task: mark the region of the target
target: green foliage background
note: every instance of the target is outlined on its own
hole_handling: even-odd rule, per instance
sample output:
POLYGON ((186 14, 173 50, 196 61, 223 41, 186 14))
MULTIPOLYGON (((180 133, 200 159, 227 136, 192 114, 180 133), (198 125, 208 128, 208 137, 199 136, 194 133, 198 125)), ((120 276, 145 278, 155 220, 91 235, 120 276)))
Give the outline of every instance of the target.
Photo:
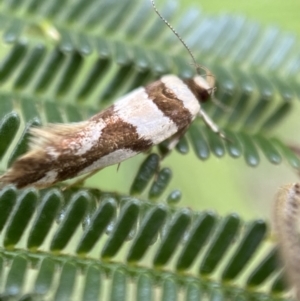
MULTIPOLYGON (((231 127, 230 121, 226 124, 228 113, 217 111, 212 104, 205 104, 208 113, 224 128, 230 128, 235 135, 244 141, 244 153, 256 154, 243 139, 256 142, 261 162, 254 168, 247 165, 243 156, 235 160, 227 154, 214 155, 222 143, 197 120, 190 130, 189 135, 190 153, 183 155, 174 151, 161 165, 172 167, 174 178, 160 201, 165 200, 171 188, 180 188, 183 193, 183 200, 178 206, 149 202, 146 192, 136 198, 122 196, 129 194, 129 188, 145 155, 145 153, 123 163, 118 172, 116 166, 107 168, 87 181, 79 190, 61 192, 57 188, 39 192, 30 189, 20 192, 11 187, 5 187, 0 194, 0 208, 5 214, 0 215, 1 240, 0 261, 0 298, 12 300, 43 300, 43 295, 51 285, 51 276, 55 278, 55 288, 49 294, 57 300, 72 300, 79 290, 85 296, 92 292, 99 295, 99 282, 110 300, 126 300, 126 290, 138 300, 151 300, 154 294, 164 300, 175 300, 179 298, 197 301, 202 293, 210 300, 223 300, 231 297, 236 300, 285 300, 281 269, 276 260, 276 247, 268 238, 269 233, 265 221, 256 218, 269 218, 273 197, 278 187, 297 178, 296 170, 286 163, 294 154, 285 155, 286 159, 280 164, 272 147, 263 148, 267 144, 273 146, 272 136, 279 137, 287 145, 298 145, 299 104, 298 77, 281 74, 278 70, 279 78, 273 77, 272 66, 266 69, 243 62, 235 65, 234 58, 211 58, 207 53, 200 56, 198 49, 191 49, 196 53, 199 63, 215 70, 218 83, 218 96, 224 99, 232 92, 226 83, 231 74, 240 89, 238 68, 250 80, 259 74, 251 100, 264 104, 260 97, 269 80, 278 88, 273 99, 275 108, 281 108, 281 104, 291 104, 291 110, 283 122, 278 116, 271 128, 263 128, 264 122, 269 121, 268 115, 261 119, 254 114, 252 121, 258 119, 258 124, 247 128, 246 116, 241 122, 240 127, 231 127), (198 160, 191 146, 201 142, 201 132, 205 137, 211 149, 209 160, 198 160), (151 213, 165 216, 146 224, 151 213), (96 245, 94 249, 84 240, 89 234, 96 245), (202 210, 216 209, 217 214, 210 211, 198 212, 202 210), (237 212, 243 219, 234 214, 226 216, 230 212, 237 212), (112 225, 110 219, 115 213, 116 217, 112 225), (29 293, 23 296, 24 285, 29 293), (99 188, 113 193, 99 192, 99 188), (98 221, 96 213, 103 214, 98 221), (199 137, 191 134, 199 131, 199 137)), ((24 122, 30 121, 35 112, 33 108, 48 121, 55 122, 68 119, 65 115, 85 117, 105 106, 96 102, 98 95, 86 99, 83 105, 75 99, 78 88, 75 84, 68 95, 56 92, 65 88, 61 72, 48 92, 34 90, 34 84, 17 87, 18 79, 25 62, 8 81, 3 71, 4 59, 0 70, 2 106, 6 102, 23 117, 17 138, 21 138, 24 122), (43 102, 49 96, 51 101, 43 102)), ((58 41, 51 39, 48 29, 57 29, 64 33, 73 35, 74 53, 68 53, 62 65, 66 69, 68 58, 76 64, 82 59, 90 60, 78 83, 84 84, 91 69, 98 59, 97 53, 91 60, 80 42, 94 39, 99 34, 79 27, 76 21, 64 23, 64 19, 39 18, 36 14, 32 20, 19 0, 6 0, 0 8, 5 8, 0 22, 12 24, 11 28, 3 26, 5 42, 0 50, 1 59, 8 54, 18 39, 11 41, 7 31, 18 32, 32 42, 42 41, 52 51, 58 41)), ((221 13, 229 13, 228 20, 235 22, 239 13, 252 18, 251 26, 257 21, 265 25, 275 23, 284 29, 299 33, 298 17, 299 4, 280 1, 185 1, 178 8, 178 19, 185 7, 200 6, 204 8, 207 18, 218 21, 221 13)), ((155 59, 147 66, 152 70, 172 71, 176 68, 165 68, 171 51, 175 53, 174 61, 179 67, 176 72, 190 76, 195 72, 189 65, 190 57, 175 38, 167 38, 168 43, 159 45, 152 54, 152 41, 140 37, 143 51, 155 59)), ((111 29, 102 28, 108 44, 115 45, 111 37, 120 39, 117 49, 119 55, 125 57, 131 49, 135 37, 115 33, 111 34, 116 23, 110 23, 111 29)), ((21 139, 21 144, 16 143, 8 151, 1 163, 2 171, 11 155, 24 152, 26 139, 21 139)), ((110 87, 109 95, 114 95, 113 100, 126 89, 106 79, 99 84, 110 87)), ((61 2, 53 0, 57 7, 68 5, 68 1, 61 2)), ((7 139, 3 126, 0 122, 0 136, 7 139)), ((300 166, 299 159, 294 159, 294 167, 300 166)), ((27 0, 31 3, 43 3, 38 0, 27 0)), ((41 69, 47 72, 47 66, 44 62, 41 69)), ((161 24, 167 34, 173 35, 161 24)), ((151 11, 152 20, 156 18, 155 14, 151 11)), ((212 49, 212 55, 220 49, 212 49)), ((114 64, 115 71, 121 66, 114 64)), ((298 38, 295 45, 299 48, 298 38)), ((96 300, 90 295, 89 300, 96 300)))

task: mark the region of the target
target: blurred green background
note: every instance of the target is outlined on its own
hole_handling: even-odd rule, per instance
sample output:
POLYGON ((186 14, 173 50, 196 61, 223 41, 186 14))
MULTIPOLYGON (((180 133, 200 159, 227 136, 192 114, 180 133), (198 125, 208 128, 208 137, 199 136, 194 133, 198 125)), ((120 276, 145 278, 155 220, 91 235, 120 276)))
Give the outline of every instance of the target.
POLYGON ((202 0, 204 1, 185 0, 184 3, 194 5, 201 6, 204 11, 211 13, 226 12, 234 14, 242 14, 265 25, 269 25, 273 24, 278 25, 284 30, 296 32, 299 37, 300 29, 299 15, 300 9, 300 1, 292 0, 263 0, 259 1, 255 0, 250 1, 244 0, 227 0, 223 1, 215 0, 202 0))
MULTIPOLYGON (((247 166, 243 158, 233 159, 226 155, 221 159, 211 156, 209 160, 203 162, 197 159, 191 149, 189 154, 184 156, 179 154, 175 151, 162 162, 162 166, 167 166, 171 168, 174 174, 170 187, 180 189, 183 193, 182 206, 188 206, 194 209, 212 209, 221 214, 236 212, 246 219, 251 219, 255 217, 269 218, 273 199, 278 187, 287 183, 298 181, 298 175, 284 162, 277 166, 271 164, 261 154, 261 163, 255 168, 247 166)), ((206 13, 215 14, 226 13, 243 15, 264 25, 277 25, 284 30, 296 33, 299 38, 300 28, 299 14, 300 10, 300 1, 262 0, 258 1, 234 0, 219 1, 215 0, 204 0, 200 1, 190 0, 184 0, 180 5, 198 7, 206 13)), ((123 193, 128 193, 130 185, 137 170, 145 155, 141 155, 123 163, 117 172, 117 165, 107 168, 88 180, 86 184, 109 190, 114 190, 118 187, 123 193)), ((295 109, 285 121, 283 125, 274 133, 290 144, 300 143, 299 134, 299 107, 297 99, 295 109)), ((178 32, 180 33, 180 28, 177 28, 178 32)))

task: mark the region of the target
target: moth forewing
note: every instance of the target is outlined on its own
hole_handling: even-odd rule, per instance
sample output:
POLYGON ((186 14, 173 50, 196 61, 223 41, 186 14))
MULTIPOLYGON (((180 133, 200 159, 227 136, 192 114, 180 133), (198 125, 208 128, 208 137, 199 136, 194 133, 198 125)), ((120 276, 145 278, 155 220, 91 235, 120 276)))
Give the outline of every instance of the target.
MULTIPOLYGON (((30 150, 24 155, 15 161, 12 166, 0 179, 2 185, 13 183, 19 188, 30 186, 41 188, 50 186, 58 182, 97 171, 107 166, 119 163, 158 144, 171 137, 169 148, 173 148, 179 139, 199 113, 203 114, 201 108, 203 85, 199 86, 199 76, 186 82, 174 75, 165 75, 161 79, 150 84, 145 87, 140 87, 121 98, 108 108, 102 111, 83 122, 67 124, 50 124, 40 128, 31 129, 32 138, 30 144, 30 150)), ((206 116, 202 118, 212 130, 222 135, 216 125, 206 116)))
MULTIPOLYGON (((0 186, 11 183, 20 188, 31 186, 42 188, 50 186, 58 182, 86 174, 92 174, 110 165, 117 164, 164 141, 169 138, 168 150, 171 150, 186 131, 196 116, 200 116, 209 128, 224 139, 224 135, 204 111, 201 107, 201 103, 205 102, 214 93, 214 77, 207 69, 201 68, 207 71, 207 80, 198 75, 191 79, 182 80, 174 75, 166 75, 145 87, 138 88, 118 100, 111 106, 95 115, 86 121, 69 124, 51 124, 39 129, 31 130, 32 137, 29 152, 17 159, 6 173, 0 177, 0 186)), ((189 53, 198 73, 200 68, 197 64, 191 51, 174 29, 160 14, 151 0, 155 11, 179 39, 189 53)))

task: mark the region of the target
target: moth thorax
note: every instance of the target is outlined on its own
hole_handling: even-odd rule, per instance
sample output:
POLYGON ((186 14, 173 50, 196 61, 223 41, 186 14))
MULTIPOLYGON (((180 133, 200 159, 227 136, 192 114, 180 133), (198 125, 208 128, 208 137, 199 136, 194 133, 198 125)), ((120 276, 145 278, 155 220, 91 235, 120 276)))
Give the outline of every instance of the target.
POLYGON ((189 79, 185 80, 185 82, 193 93, 200 103, 203 103, 207 101, 210 97, 213 91, 213 87, 211 87, 207 81, 202 76, 198 75, 197 75, 191 79, 189 79))

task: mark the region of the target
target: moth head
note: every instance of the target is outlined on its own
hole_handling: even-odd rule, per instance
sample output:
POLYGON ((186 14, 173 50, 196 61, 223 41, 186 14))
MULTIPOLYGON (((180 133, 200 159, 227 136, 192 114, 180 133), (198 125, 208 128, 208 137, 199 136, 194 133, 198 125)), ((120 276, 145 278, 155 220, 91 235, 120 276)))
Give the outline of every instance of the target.
POLYGON ((210 100, 218 107, 222 109, 223 111, 230 112, 231 108, 225 105, 216 98, 215 99, 214 93, 216 89, 215 84, 215 80, 214 76, 209 73, 208 73, 205 79, 202 76, 198 75, 195 76, 191 79, 185 80, 185 82, 198 100, 200 104, 210 100))
POLYGON ((193 78, 185 80, 185 82, 193 93, 200 103, 200 104, 205 102, 209 100, 213 95, 215 88, 214 83, 213 83, 199 75, 197 75, 193 77, 193 78))
POLYGON ((208 75, 206 79, 199 75, 196 75, 193 79, 194 82, 198 90, 200 97, 199 101, 201 102, 205 102, 212 97, 214 93, 216 88, 215 86, 215 82, 214 77, 209 76, 208 75))

